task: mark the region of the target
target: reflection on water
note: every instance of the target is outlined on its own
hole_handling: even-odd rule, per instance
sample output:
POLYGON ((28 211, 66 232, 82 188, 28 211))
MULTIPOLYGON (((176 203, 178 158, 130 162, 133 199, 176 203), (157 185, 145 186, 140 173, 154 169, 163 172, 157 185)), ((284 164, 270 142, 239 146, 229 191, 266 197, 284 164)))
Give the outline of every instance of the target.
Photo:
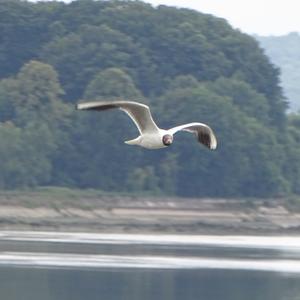
POLYGON ((84 299, 139 300, 143 299, 170 300, 220 299, 225 300, 300 300, 300 237, 273 237, 179 236, 84 234, 17 232, 0 232, 0 299, 7 300, 75 300, 84 299))
POLYGON ((293 273, 300 273, 300 261, 288 260, 269 260, 237 259, 215 258, 191 257, 167 256, 169 257, 157 256, 149 256, 141 255, 137 256, 121 255, 123 256, 109 255, 63 254, 52 253, 48 254, 15 252, 4 252, 0 254, 0 265, 9 266, 48 267, 80 269, 87 268, 91 269, 108 268, 116 268, 120 269, 124 268, 161 269, 213 269, 246 270, 293 273))

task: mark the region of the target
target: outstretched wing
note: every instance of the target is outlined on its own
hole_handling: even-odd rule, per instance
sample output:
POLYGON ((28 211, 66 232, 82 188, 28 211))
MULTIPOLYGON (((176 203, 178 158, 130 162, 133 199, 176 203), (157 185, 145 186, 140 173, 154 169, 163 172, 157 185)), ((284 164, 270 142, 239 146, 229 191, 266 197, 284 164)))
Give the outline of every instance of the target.
POLYGON ((150 132, 158 131, 159 129, 153 120, 151 114, 149 107, 146 105, 141 103, 130 101, 98 101, 96 102, 89 102, 77 104, 77 109, 82 110, 96 110, 101 111, 116 108, 120 109, 127 113, 134 122, 138 129, 141 134, 145 133, 150 132))
POLYGON ((207 147, 212 150, 216 149, 217 145, 217 140, 213 131, 208 125, 201 123, 190 123, 182 125, 170 129, 169 131, 172 135, 179 131, 187 131, 196 134, 198 141, 207 147))

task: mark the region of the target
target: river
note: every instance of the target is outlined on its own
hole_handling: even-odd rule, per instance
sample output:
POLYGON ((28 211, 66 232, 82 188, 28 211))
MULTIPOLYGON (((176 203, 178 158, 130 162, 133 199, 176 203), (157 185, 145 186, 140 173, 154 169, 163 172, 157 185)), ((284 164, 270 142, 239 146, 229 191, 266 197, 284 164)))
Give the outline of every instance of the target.
POLYGON ((225 236, 109 234, 4 231, 0 231, 0 300, 88 300, 92 299, 111 300, 194 300, 198 299, 213 300, 300 300, 300 237, 225 236))

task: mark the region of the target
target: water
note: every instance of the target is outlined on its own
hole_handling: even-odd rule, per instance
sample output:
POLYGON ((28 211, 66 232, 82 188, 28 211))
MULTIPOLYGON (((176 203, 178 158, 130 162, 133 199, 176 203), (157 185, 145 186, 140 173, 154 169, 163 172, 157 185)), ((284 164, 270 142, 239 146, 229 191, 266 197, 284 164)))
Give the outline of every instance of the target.
POLYGON ((0 300, 75 300, 79 299, 124 300, 180 300, 214 299, 227 300, 300 300, 300 237, 260 237, 156 235, 133 235, 65 233, 6 232, 0 232, 0 300))

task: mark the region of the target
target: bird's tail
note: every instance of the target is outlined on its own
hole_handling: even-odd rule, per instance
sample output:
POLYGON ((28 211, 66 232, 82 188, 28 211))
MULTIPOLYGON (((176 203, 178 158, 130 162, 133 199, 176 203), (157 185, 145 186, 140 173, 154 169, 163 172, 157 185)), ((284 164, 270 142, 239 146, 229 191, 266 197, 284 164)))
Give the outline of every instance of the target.
POLYGON ((140 136, 136 138, 131 140, 125 141, 126 144, 133 145, 139 145, 140 143, 140 139, 141 137, 140 136))

